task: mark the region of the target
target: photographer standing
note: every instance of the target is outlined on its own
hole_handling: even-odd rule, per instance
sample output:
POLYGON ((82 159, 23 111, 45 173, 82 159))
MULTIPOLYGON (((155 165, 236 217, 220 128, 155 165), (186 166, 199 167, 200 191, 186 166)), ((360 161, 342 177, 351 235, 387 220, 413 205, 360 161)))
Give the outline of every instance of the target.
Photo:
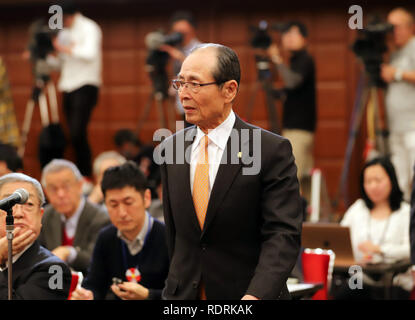
POLYGON ((388 18, 388 22, 394 26, 393 35, 394 47, 391 56, 390 63, 382 65, 381 72, 382 79, 388 84, 385 100, 390 134, 389 139, 390 149, 393 163, 397 172, 399 184, 404 194, 405 201, 409 199, 412 173, 412 166, 415 161, 415 39, 413 35, 414 25, 414 17, 406 10, 402 8, 396 8, 389 13, 388 18))
MULTIPOLYGON (((186 11, 178 11, 173 14, 171 21, 171 31, 174 33, 181 33, 183 37, 182 45, 178 48, 165 44, 160 47, 160 50, 167 52, 173 60, 173 72, 175 78, 180 71, 182 63, 187 56, 190 52, 192 48, 201 43, 197 38, 196 33, 196 21, 194 17, 190 12, 186 11)), ((177 94, 176 90, 172 89, 172 93, 176 99, 176 105, 177 111, 181 114, 184 119, 184 111, 177 94)), ((184 120, 187 127, 189 124, 184 120)))
POLYGON ((285 63, 280 53, 278 46, 274 44, 269 47, 268 52, 284 82, 284 88, 285 98, 283 106, 283 130, 282 135, 291 141, 296 164, 298 169, 297 176, 300 182, 302 178, 308 175, 313 166, 313 156, 314 134, 316 126, 316 109, 315 76, 315 67, 313 59, 307 51, 307 30, 304 24, 297 22, 288 22, 282 30, 282 49, 288 51, 289 55, 289 62, 285 63))
POLYGON ((92 169, 91 160, 91 152, 87 137, 87 127, 93 109, 97 102, 99 90, 102 81, 101 77, 102 65, 102 50, 101 46, 102 34, 100 27, 92 20, 82 15, 71 1, 66 1, 61 5, 63 12, 63 18, 65 29, 61 31, 53 43, 56 50, 60 55, 63 60, 61 74, 58 85, 63 94, 63 105, 72 143, 75 150, 76 160, 76 165, 84 176, 90 177, 92 169))

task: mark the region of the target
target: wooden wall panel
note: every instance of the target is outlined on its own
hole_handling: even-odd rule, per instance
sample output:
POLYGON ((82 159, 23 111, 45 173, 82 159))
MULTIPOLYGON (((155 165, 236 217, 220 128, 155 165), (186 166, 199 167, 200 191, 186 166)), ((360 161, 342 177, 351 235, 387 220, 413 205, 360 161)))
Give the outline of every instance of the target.
MULTIPOLYGON (((260 1, 244 5, 236 1, 213 1, 194 9, 199 24, 198 37, 205 42, 219 42, 234 48, 239 56, 242 68, 242 78, 239 95, 236 100, 235 110, 242 118, 246 118, 246 108, 252 99, 257 73, 253 50, 250 45, 252 34, 249 27, 257 24, 261 20, 267 20, 270 24, 294 19, 303 21, 309 29, 309 48, 315 59, 317 71, 318 122, 314 154, 316 166, 322 168, 332 198, 336 195, 346 146, 351 112, 353 107, 358 69, 355 57, 349 48, 356 34, 347 28, 348 6, 342 2, 328 5, 322 0, 301 6, 295 3, 279 3, 260 1)), ((88 132, 94 156, 103 151, 114 148, 113 135, 120 128, 135 129, 152 90, 152 84, 144 67, 148 52, 143 38, 149 33, 159 28, 168 29, 168 22, 171 14, 176 8, 176 3, 144 2, 105 3, 85 5, 85 13, 101 25, 103 32, 103 81, 98 104, 94 110, 88 132)), ((0 55, 4 58, 8 70, 18 123, 22 124, 27 100, 30 96, 32 88, 32 77, 29 62, 21 60, 21 56, 28 39, 27 29, 30 22, 44 10, 39 6, 22 6, 17 8, 10 5, 0 11, 0 55)), ((26 171, 36 177, 40 178, 40 170, 37 158, 37 139, 41 129, 39 111, 35 110, 24 162, 26 171)), ((358 196, 357 179, 361 164, 362 137, 358 138, 350 173, 350 192, 352 200, 358 196)), ((159 128, 159 117, 154 104, 149 116, 142 128, 140 138, 145 142, 151 142, 155 130, 159 128)), ((270 127, 262 90, 255 101, 253 123, 266 128, 270 127)), ((73 160, 73 150, 69 147, 64 155, 73 160)), ((273 39, 278 41, 278 33, 271 32, 273 39)), ((278 112, 281 117, 281 105, 276 101, 278 112)), ((390 9, 389 5, 380 8, 385 12, 390 9)), ((53 78, 56 84, 59 74, 54 74, 53 78)), ((176 114, 176 120, 182 119, 176 114)))

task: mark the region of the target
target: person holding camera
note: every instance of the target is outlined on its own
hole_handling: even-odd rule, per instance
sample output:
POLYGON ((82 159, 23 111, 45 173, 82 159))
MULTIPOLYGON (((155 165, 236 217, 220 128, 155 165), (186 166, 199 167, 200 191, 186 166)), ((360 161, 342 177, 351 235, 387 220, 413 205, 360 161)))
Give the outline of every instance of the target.
POLYGON ((288 51, 289 61, 285 62, 280 50, 276 44, 272 44, 267 50, 270 57, 276 66, 284 84, 283 91, 285 95, 285 99, 283 105, 283 128, 282 135, 290 140, 293 147, 293 151, 298 170, 297 175, 300 182, 303 177, 308 175, 313 166, 313 156, 314 134, 316 126, 316 93, 315 66, 313 58, 307 51, 307 38, 308 34, 306 26, 300 22, 288 22, 282 30, 282 50, 288 51))
POLYGON ((399 184, 404 194, 404 199, 409 201, 410 191, 410 186, 412 174, 412 166, 415 161, 415 38, 413 34, 414 26, 414 17, 410 12, 402 8, 396 8, 389 13, 387 20, 393 27, 393 46, 389 63, 381 65, 381 77, 387 84, 387 88, 385 98, 389 129, 389 142, 392 162, 396 168, 399 184))
MULTIPOLYGON (((171 31, 174 33, 178 33, 182 34, 183 38, 182 42, 180 47, 176 47, 165 44, 160 46, 160 50, 167 52, 173 60, 173 73, 175 77, 180 71, 181 66, 183 61, 189 54, 192 48, 201 43, 198 39, 196 33, 196 29, 197 25, 194 17, 191 12, 185 11, 178 11, 173 14, 171 21, 171 31)), ((176 90, 172 89, 171 92, 176 98, 176 105, 177 111, 181 114, 184 119, 184 110, 181 104, 177 94, 176 90)), ((185 125, 187 128, 190 124, 185 121, 185 125)))
POLYGON ((59 90, 63 92, 63 102, 64 112, 68 126, 71 140, 75 151, 76 164, 83 176, 90 177, 92 173, 91 152, 87 137, 87 128, 92 111, 98 101, 99 88, 102 82, 102 50, 101 46, 102 38, 102 32, 97 23, 81 14, 75 4, 71 1, 66 1, 61 4, 63 15, 63 20, 65 29, 61 30, 57 37, 53 41, 54 48, 59 54, 62 60, 61 73, 58 85, 59 90))
POLYGON ((122 165, 109 168, 104 173, 101 186, 105 202, 112 224, 102 229, 99 235, 95 246, 90 268, 87 276, 82 284, 71 295, 71 300, 89 300, 116 299, 131 300, 160 299, 169 267, 169 262, 164 224, 153 218, 146 210, 151 202, 151 193, 147 186, 146 178, 134 162, 128 161, 122 165))

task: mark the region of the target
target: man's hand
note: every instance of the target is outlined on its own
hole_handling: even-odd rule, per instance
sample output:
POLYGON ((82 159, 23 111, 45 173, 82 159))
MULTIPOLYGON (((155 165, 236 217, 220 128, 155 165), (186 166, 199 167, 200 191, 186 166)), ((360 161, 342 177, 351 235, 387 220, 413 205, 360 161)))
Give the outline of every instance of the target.
POLYGON ((111 288, 114 293, 120 298, 124 300, 144 300, 148 298, 149 294, 149 290, 143 286, 137 283, 131 282, 123 282, 123 283, 116 285, 112 285, 111 288))
POLYGON ((267 50, 267 52, 272 61, 276 64, 279 64, 283 62, 282 55, 281 57, 280 51, 277 45, 276 44, 272 44, 267 50))
POLYGON ((181 62, 183 62, 185 58, 185 55, 178 49, 172 46, 164 44, 159 47, 159 50, 166 52, 170 55, 170 57, 181 62))
MULTIPOLYGON (((34 231, 29 229, 20 234, 22 229, 17 226, 13 232, 12 251, 12 255, 15 255, 20 252, 28 245, 36 240, 36 235, 34 231)), ((8 242, 6 236, 0 239, 0 264, 4 264, 8 258, 8 242)))
POLYGON ((55 255, 61 259, 61 260, 66 261, 67 261, 68 257, 70 253, 70 251, 68 247, 64 246, 60 246, 56 248, 51 252, 55 255))
POLYGON ((381 76, 384 81, 388 83, 392 82, 395 78, 396 68, 390 65, 386 64, 382 64, 381 67, 381 76))
POLYGON ((65 54, 71 55, 72 53, 73 45, 69 46, 65 46, 59 43, 58 39, 56 36, 52 41, 54 47, 56 51, 62 53, 67 53, 65 54))
POLYGON ((363 242, 358 245, 358 249, 364 254, 363 257, 363 262, 366 263, 371 263, 369 262, 375 263, 378 257, 380 256, 374 256, 377 254, 382 254, 380 246, 374 244, 370 241, 366 241, 364 242, 363 242))
POLYGON ((72 292, 70 300, 92 300, 94 299, 93 292, 89 290, 85 289, 81 287, 78 287, 77 289, 72 292))
POLYGON ((244 295, 241 300, 260 300, 260 299, 254 296, 250 295, 244 295))

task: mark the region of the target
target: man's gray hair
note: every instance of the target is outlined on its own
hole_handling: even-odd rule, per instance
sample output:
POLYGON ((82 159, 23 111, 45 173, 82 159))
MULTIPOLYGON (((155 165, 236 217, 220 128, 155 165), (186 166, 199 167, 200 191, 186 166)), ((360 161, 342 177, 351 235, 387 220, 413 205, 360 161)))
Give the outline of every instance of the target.
POLYGON ((4 185, 9 183, 20 182, 30 183, 34 187, 36 191, 36 195, 39 201, 40 206, 42 206, 45 202, 45 198, 41 184, 35 179, 29 176, 22 173, 11 173, 1 176, 0 178, 0 191, 4 185))
POLYGON ((236 52, 232 49, 226 46, 220 44, 212 43, 202 43, 192 48, 190 54, 191 54, 200 49, 211 48, 215 48, 217 51, 217 63, 216 70, 212 70, 212 74, 215 80, 220 87, 224 82, 231 80, 235 80, 239 88, 240 83, 241 75, 240 63, 236 52))
POLYGON ((43 168, 42 173, 41 183, 45 188, 46 186, 46 176, 50 173, 54 173, 62 171, 66 169, 69 169, 73 174, 78 181, 82 180, 82 176, 79 170, 76 166, 75 164, 70 161, 63 159, 55 159, 50 162, 43 168))
POLYGON ((99 176, 101 166, 103 161, 108 160, 114 160, 118 162, 118 166, 123 164, 127 161, 125 157, 124 157, 119 153, 115 151, 107 151, 100 153, 95 159, 93 165, 93 172, 95 177, 99 176))

